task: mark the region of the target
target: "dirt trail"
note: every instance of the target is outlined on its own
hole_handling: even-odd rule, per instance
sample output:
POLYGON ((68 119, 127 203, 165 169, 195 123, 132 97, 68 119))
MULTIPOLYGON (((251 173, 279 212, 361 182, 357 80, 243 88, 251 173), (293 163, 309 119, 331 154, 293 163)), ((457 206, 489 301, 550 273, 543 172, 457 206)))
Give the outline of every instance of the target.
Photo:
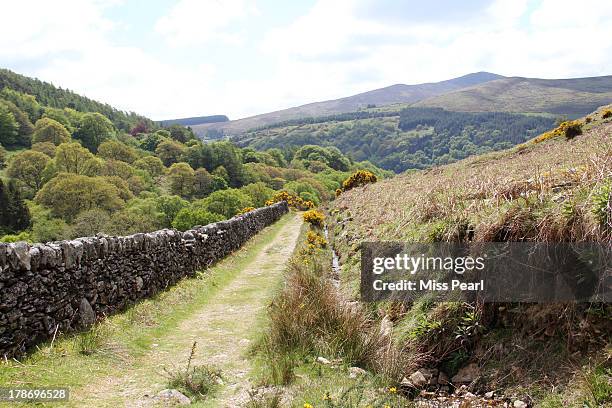
POLYGON ((71 400, 80 406, 94 406, 99 407, 112 406, 141 407, 162 406, 155 397, 160 390, 166 388, 165 370, 185 366, 193 341, 198 342, 193 365, 208 364, 214 365, 222 370, 224 383, 214 399, 200 402, 195 406, 216 407, 238 407, 249 398, 247 392, 252 386, 248 378, 250 366, 246 353, 258 330, 258 320, 265 311, 265 307, 282 276, 285 264, 295 247, 302 222, 300 215, 294 215, 256 255, 248 265, 236 275, 232 282, 215 295, 205 306, 180 323, 177 329, 157 341, 149 352, 134 361, 111 377, 95 380, 87 388, 72 391, 71 400))

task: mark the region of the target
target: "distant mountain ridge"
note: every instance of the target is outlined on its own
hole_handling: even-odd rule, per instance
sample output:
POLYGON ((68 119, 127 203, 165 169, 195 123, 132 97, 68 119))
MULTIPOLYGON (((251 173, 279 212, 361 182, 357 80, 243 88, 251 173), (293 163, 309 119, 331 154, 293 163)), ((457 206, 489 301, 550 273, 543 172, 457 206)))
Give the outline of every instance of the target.
POLYGON ((580 116, 590 113, 600 106, 612 103, 612 76, 565 79, 547 79, 516 77, 507 77, 429 98, 417 102, 412 106, 425 107, 438 107, 454 111, 477 112, 493 111, 516 112, 536 112, 580 116))
POLYGON ((397 103, 413 103, 423 99, 505 77, 487 72, 478 72, 439 82, 412 85, 398 84, 338 99, 311 103, 304 105, 227 122, 222 124, 210 124, 194 125, 193 129, 197 134, 202 135, 209 129, 222 130, 230 134, 236 134, 251 129, 282 121, 306 117, 318 116, 350 112, 365 108, 369 105, 385 105, 397 103))
POLYGON ((185 126, 191 126, 199 124, 226 122, 230 119, 225 115, 211 115, 209 116, 204 116, 172 119, 157 121, 161 126, 165 127, 177 124, 185 126))
POLYGON ((191 127, 200 137, 210 131, 223 132, 227 135, 237 135, 251 129, 264 127, 276 123, 300 118, 324 116, 357 111, 374 105, 378 107, 397 104, 393 109, 399 111, 403 107, 439 107, 450 111, 479 112, 547 113, 560 115, 581 116, 612 102, 612 76, 608 76, 562 79, 549 79, 514 77, 507 77, 487 72, 478 72, 440 82, 411 85, 398 84, 339 99, 312 103, 287 109, 222 123, 195 125, 191 127))

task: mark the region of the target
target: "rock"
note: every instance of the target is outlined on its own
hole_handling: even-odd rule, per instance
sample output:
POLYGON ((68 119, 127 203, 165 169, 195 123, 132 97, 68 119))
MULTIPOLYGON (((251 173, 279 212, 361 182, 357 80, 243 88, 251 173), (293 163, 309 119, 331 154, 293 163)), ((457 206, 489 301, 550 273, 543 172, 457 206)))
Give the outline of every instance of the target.
POLYGON ((380 327, 380 334, 386 337, 390 337, 393 327, 393 325, 391 321, 388 316, 383 316, 385 317, 381 320, 380 327))
POLYGON ((327 359, 323 357, 319 356, 318 358, 317 356, 316 362, 321 363, 319 364, 328 365, 332 363, 327 359))
POLYGON ((440 371, 438 376, 437 383, 440 385, 447 385, 450 383, 448 375, 445 372, 441 371, 440 371))
POLYGON ((140 277, 136 277, 135 281, 136 287, 136 289, 138 292, 141 291, 144 285, 144 282, 142 278, 140 277))
POLYGON ((480 374, 480 369, 476 363, 471 363, 466 366, 460 369, 456 375, 452 377, 452 383, 470 383, 474 381, 480 374))
POLYGON ((484 397, 488 399, 492 399, 494 395, 494 393, 495 392, 491 391, 486 393, 485 392, 484 397))
POLYGON ((424 386, 428 384, 428 380, 425 377, 420 371, 417 371, 410 375, 409 379, 410 381, 414 386, 419 388, 424 386))
POLYGON ((88 327, 94 324, 96 320, 96 316, 94 311, 92 307, 86 298, 82 298, 79 307, 79 313, 81 325, 85 327, 88 327))
POLYGON ((356 378, 360 376, 364 375, 367 373, 364 369, 357 367, 351 367, 348 369, 349 373, 349 378, 356 378))
POLYGON ((180 405, 187 405, 191 404, 191 400, 186 396, 177 390, 175 389, 166 389, 158 392, 158 399, 167 402, 173 403, 177 403, 180 405))
POLYGON ((513 407, 516 408, 527 408, 528 406, 528 404, 520 400, 516 400, 515 402, 514 400, 513 407))
POLYGON ((438 369, 432 368, 422 368, 418 370, 424 376, 427 381, 429 385, 436 385, 438 380, 438 369))

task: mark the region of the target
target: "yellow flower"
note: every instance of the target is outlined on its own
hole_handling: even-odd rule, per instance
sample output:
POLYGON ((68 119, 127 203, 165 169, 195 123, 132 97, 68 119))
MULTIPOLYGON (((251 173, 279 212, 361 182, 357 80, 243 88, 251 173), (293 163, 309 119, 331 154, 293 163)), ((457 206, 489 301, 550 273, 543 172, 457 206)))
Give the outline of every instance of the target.
POLYGON ((313 405, 312 405, 308 403, 304 403, 303 407, 306 408, 313 408, 313 405))
POLYGON ((396 387, 390 387, 389 390, 390 393, 396 393, 397 391, 396 387))

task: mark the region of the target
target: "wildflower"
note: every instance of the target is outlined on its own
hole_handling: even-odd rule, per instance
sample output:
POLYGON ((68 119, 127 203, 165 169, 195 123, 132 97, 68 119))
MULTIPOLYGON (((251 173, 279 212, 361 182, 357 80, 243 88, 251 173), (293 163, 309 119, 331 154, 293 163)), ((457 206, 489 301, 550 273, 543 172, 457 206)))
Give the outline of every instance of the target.
POLYGON ((390 393, 395 394, 397 392, 397 388, 395 387, 390 387, 389 390, 390 393))
POLYGON ((309 403, 304 403, 303 408, 314 408, 313 405, 312 405, 309 403))

